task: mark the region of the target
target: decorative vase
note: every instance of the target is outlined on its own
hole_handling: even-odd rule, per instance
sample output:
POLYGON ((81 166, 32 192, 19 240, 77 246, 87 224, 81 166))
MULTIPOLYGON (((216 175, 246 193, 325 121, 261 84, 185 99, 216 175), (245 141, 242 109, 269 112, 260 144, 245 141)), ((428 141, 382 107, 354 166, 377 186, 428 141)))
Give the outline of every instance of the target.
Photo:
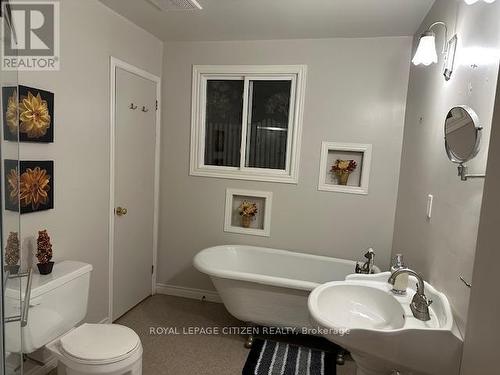
POLYGON ((252 217, 250 216, 243 216, 242 215, 241 220, 242 227, 247 228, 249 228, 251 224, 252 220, 252 217))
POLYGON ((41 275, 47 275, 51 273, 53 269, 54 262, 52 261, 51 261, 47 263, 37 263, 37 266, 41 275))
POLYGON ((338 181, 339 185, 347 185, 348 180, 350 175, 350 172, 342 172, 344 173, 337 174, 338 178, 338 181))

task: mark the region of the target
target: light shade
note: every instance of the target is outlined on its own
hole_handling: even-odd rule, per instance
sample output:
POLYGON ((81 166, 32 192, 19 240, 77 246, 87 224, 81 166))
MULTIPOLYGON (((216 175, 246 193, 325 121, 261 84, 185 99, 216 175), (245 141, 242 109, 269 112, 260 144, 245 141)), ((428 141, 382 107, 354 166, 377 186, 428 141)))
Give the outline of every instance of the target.
POLYGON ((418 65, 422 64, 426 66, 438 62, 438 58, 436 50, 435 35, 433 32, 429 31, 421 35, 419 42, 415 55, 412 61, 414 65, 418 65))
MULTIPOLYGON (((478 2, 480 0, 464 0, 466 4, 471 5, 472 5, 478 2)), ((494 0, 484 0, 482 1, 490 4, 496 1, 494 0)))

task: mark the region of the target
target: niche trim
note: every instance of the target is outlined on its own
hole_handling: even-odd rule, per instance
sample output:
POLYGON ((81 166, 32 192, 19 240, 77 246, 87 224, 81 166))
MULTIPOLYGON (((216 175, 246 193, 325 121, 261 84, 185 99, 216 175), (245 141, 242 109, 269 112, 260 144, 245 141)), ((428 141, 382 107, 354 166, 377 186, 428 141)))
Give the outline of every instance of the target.
POLYGON ((227 188, 226 192, 224 232, 243 234, 258 236, 270 237, 271 220, 272 200, 273 192, 237 189, 227 188), (238 210, 239 206, 243 200, 255 202, 258 210, 255 219, 248 228, 243 227, 238 210))
POLYGON ((369 180, 371 167, 372 151, 372 144, 345 143, 322 141, 318 189, 320 191, 325 191, 355 194, 367 195, 369 188, 369 180), (331 174, 330 170, 336 159, 349 159, 357 161, 357 167, 350 177, 347 185, 340 185, 331 174))

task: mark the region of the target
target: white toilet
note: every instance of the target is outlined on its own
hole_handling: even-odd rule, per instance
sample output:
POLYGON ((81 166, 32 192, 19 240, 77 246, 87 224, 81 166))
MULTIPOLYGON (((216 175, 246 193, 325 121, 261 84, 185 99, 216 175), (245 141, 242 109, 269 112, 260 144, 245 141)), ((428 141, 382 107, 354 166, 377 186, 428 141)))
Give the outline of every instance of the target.
MULTIPOLYGON (((29 353, 45 347, 58 358, 58 375, 89 375, 93 374, 108 375, 142 375, 142 346, 138 335, 129 328, 114 324, 86 324, 76 327, 84 318, 87 312, 90 277, 92 265, 74 261, 64 261, 54 265, 53 272, 49 275, 33 274, 28 323, 23 329, 22 349, 20 339, 14 340, 19 329, 19 324, 6 324, 7 351, 29 353)), ((6 290, 6 304, 19 305, 19 290, 6 290)), ((24 293, 25 284, 21 286, 24 293)))

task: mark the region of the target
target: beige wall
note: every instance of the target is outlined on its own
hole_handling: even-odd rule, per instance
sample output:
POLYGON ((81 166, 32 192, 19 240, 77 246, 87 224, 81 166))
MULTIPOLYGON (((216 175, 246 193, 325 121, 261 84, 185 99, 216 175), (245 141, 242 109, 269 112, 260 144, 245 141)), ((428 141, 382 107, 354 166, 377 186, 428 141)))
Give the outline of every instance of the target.
POLYGON ((109 176, 109 60, 111 55, 138 66, 157 75, 161 75, 163 45, 159 40, 113 12, 95 0, 63 0, 61 4, 61 70, 57 72, 43 72, 21 73, 19 77, 20 83, 55 92, 55 142, 51 144, 21 144, 21 159, 53 159, 55 163, 55 210, 23 215, 21 221, 21 234, 24 240, 24 251, 32 252, 34 239, 39 229, 47 228, 52 239, 55 261, 69 259, 90 262, 94 267, 91 284, 88 321, 98 321, 107 317, 108 297, 108 232, 109 176))
POLYGON ((392 240, 409 66, 411 38, 299 40, 238 42, 192 42, 166 43, 164 58, 164 85, 161 182, 160 235, 158 282, 180 286, 207 289, 213 288, 208 278, 193 269, 192 258, 198 251, 209 246, 224 244, 250 244, 352 259, 362 258, 365 249, 371 246, 377 251, 377 262, 384 268, 388 267, 392 240), (196 177, 189 176, 190 119, 192 64, 308 64, 299 183, 294 185, 196 177), (373 156, 369 195, 365 196, 317 191, 320 151, 322 141, 373 143, 373 156), (271 237, 267 238, 223 233, 225 191, 227 187, 269 191, 274 192, 271 237))
MULTIPOLYGON (((397 209, 394 234, 393 253, 401 252, 405 254, 408 266, 424 274, 425 278, 447 295, 455 311, 458 324, 463 333, 466 321, 470 290, 458 279, 460 275, 471 281, 483 189, 483 180, 474 180, 463 182, 457 177, 457 167, 448 160, 444 150, 443 127, 445 116, 452 106, 465 104, 473 108, 480 117, 484 135, 481 152, 470 164, 471 173, 480 173, 485 171, 498 69, 498 58, 500 43, 500 3, 488 4, 481 2, 469 7, 463 1, 443 0, 437 1, 422 24, 420 33, 433 22, 440 20, 446 21, 452 34, 456 32, 459 38, 458 55, 454 74, 448 83, 442 77, 442 63, 428 67, 412 66, 410 76, 397 209), (427 194, 434 194, 433 218, 426 220, 427 194)), ((440 29, 437 34, 442 35, 440 29)))
POLYGON ((478 242, 475 259, 467 329, 462 366, 462 375, 477 375, 480 368, 480 374, 493 374, 498 373, 498 357, 499 353, 498 340, 500 333, 498 321, 500 314, 500 300, 498 296, 498 284, 495 280, 498 274, 498 266, 500 262, 500 252, 498 248, 498 223, 500 223, 500 202, 499 198, 500 186, 500 81, 497 90, 497 97, 493 122, 488 160, 487 177, 485 182, 484 193, 479 227, 478 242))

